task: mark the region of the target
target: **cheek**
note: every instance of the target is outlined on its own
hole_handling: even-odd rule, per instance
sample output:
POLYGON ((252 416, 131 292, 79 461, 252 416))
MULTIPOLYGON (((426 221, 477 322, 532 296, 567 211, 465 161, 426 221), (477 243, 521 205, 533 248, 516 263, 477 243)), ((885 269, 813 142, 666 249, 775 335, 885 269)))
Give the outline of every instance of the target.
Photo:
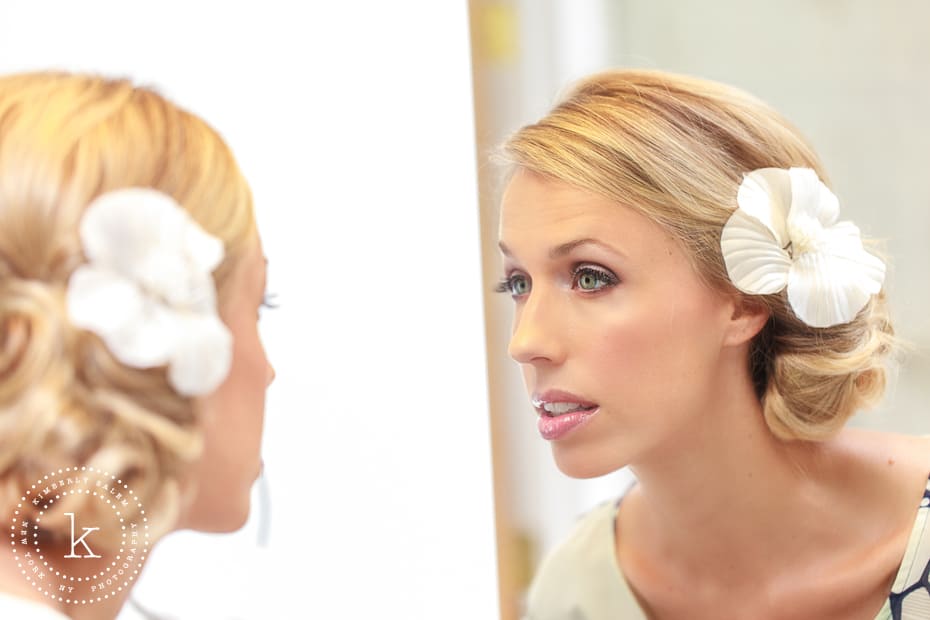
POLYGON ((603 328, 591 353, 592 361, 602 360, 600 381, 605 385, 625 386, 626 390, 620 396, 625 402, 634 401, 644 405, 660 405, 667 401, 694 398, 711 383, 710 378, 719 356, 720 348, 720 336, 715 332, 714 309, 703 297, 684 294, 680 298, 662 297, 665 303, 648 303, 624 308, 602 324, 603 328))
POLYGON ((231 382, 237 387, 234 405, 238 402, 237 408, 247 409, 242 405, 247 401, 253 408, 256 402, 264 402, 268 371, 266 356, 255 325, 248 325, 240 328, 237 332, 234 348, 234 357, 230 375, 231 382))
POLYGON ((257 335, 257 329, 243 322, 233 327, 235 335, 232 365, 227 379, 218 391, 209 399, 210 419, 207 440, 209 449, 208 462, 215 463, 222 471, 234 471, 241 468, 250 469, 252 460, 257 459, 261 441, 264 413, 266 368, 264 353, 257 335))
POLYGON ((624 399, 633 398, 635 393, 641 393, 647 396, 652 382, 670 370, 665 360, 669 357, 667 344, 663 331, 652 316, 644 320, 627 320, 635 317, 619 317, 607 325, 595 342, 595 347, 591 353, 593 361, 602 360, 596 367, 601 369, 599 380, 604 385, 623 385, 637 390, 624 390, 624 399))

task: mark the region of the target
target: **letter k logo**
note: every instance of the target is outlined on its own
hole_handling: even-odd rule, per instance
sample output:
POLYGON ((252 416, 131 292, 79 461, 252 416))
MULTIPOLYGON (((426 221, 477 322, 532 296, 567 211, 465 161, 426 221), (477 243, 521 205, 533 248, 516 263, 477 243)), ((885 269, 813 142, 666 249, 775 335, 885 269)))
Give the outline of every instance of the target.
POLYGON ((99 530, 99 527, 86 527, 82 528, 84 533, 75 541, 75 517, 74 513, 65 513, 65 515, 70 517, 71 525, 71 548, 70 553, 64 558, 99 558, 103 556, 94 554, 93 550, 89 547, 85 539, 91 532, 99 530), (83 545, 87 553, 83 555, 79 555, 75 554, 75 547, 79 544, 83 545))

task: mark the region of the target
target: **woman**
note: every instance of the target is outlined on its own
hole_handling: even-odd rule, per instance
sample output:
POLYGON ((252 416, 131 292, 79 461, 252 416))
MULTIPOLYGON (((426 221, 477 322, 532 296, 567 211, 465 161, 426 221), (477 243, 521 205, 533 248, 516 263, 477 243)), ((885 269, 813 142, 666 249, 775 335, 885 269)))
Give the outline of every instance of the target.
POLYGON ((0 77, 0 447, 0 500, 11 543, 0 547, 0 616, 7 618, 116 618, 152 545, 167 531, 184 528, 218 532, 237 530, 248 519, 250 487, 261 471, 260 449, 265 390, 274 377, 255 326, 264 297, 265 264, 248 187, 226 145, 212 128, 156 93, 124 81, 88 76, 39 73, 0 77))
POLYGON ((882 292, 884 263, 864 248, 854 225, 837 221, 838 207, 817 157, 793 128, 763 103, 735 89, 706 81, 650 71, 615 71, 584 79, 543 119, 518 131, 505 145, 505 158, 515 168, 502 202, 500 241, 506 270, 500 289, 515 298, 515 318, 509 354, 521 365, 543 438, 549 440, 556 463, 565 474, 586 479, 630 465, 638 481, 621 499, 593 510, 545 561, 530 591, 527 617, 534 620, 581 618, 728 618, 857 619, 930 617, 926 572, 930 558, 930 534, 926 533, 930 444, 926 439, 842 428, 851 414, 881 397, 885 381, 883 361, 895 343, 882 292))

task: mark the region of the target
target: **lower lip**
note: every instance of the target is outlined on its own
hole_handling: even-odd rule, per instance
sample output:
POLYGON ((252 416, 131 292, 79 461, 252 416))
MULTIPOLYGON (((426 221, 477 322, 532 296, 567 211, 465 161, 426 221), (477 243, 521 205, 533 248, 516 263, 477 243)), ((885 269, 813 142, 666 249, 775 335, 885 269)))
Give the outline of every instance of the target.
POLYGON ((599 408, 589 410, 572 412, 556 416, 541 415, 538 420, 538 429, 542 437, 547 440, 558 440, 563 438, 574 430, 583 425, 599 411, 599 408))

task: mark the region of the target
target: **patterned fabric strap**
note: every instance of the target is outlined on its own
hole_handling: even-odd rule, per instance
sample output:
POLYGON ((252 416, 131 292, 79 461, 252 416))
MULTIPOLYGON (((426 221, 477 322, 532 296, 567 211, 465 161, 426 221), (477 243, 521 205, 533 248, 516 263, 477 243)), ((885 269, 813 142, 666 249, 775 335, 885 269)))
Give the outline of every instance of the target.
POLYGON ((890 618, 894 620, 925 620, 930 618, 930 562, 930 530, 928 520, 930 516, 930 480, 928 480, 903 560, 894 584, 886 607, 890 613, 875 620, 883 620, 890 618))

